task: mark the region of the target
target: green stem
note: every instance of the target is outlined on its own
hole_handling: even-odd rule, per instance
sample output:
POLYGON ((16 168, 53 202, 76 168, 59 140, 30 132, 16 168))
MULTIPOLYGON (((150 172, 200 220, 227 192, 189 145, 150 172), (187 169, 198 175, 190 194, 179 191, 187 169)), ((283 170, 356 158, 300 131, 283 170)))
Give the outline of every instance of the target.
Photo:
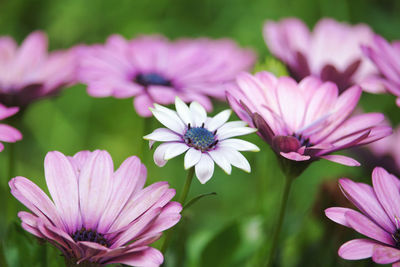
MULTIPOLYGON (((186 181, 183 188, 182 192, 179 199, 179 202, 184 206, 186 200, 189 192, 190 188, 194 175, 194 167, 193 167, 189 169, 187 176, 186 181)), ((165 239, 161 249, 161 252, 164 254, 171 240, 174 228, 167 231, 165 239)))
POLYGON ((6 179, 7 181, 14 177, 15 169, 15 157, 16 159, 15 152, 15 143, 10 143, 8 148, 9 156, 9 160, 8 171, 6 179))
POLYGON ((1 239, 0 241, 0 266, 8 267, 6 266, 8 266, 5 256, 5 254, 3 245, 3 241, 1 239))
POLYGON ((272 245, 270 251, 268 260, 267 267, 271 267, 274 261, 275 256, 278 245, 279 238, 281 230, 283 225, 286 209, 290 191, 291 186, 294 179, 292 177, 288 176, 286 178, 283 195, 282 198, 281 203, 278 220, 274 233, 272 241, 272 245))

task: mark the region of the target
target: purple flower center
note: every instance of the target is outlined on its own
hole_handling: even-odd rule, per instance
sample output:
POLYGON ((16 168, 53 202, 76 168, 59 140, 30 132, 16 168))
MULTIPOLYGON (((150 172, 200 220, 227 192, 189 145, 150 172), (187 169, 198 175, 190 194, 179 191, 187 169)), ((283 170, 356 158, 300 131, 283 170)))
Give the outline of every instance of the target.
POLYGON ((214 133, 204 128, 204 124, 200 127, 194 127, 192 128, 188 123, 188 127, 183 137, 184 140, 186 144, 197 149, 203 151, 201 152, 207 151, 213 148, 218 142, 215 135, 216 131, 214 133))
POLYGON ((167 79, 161 75, 156 73, 139 73, 139 74, 135 76, 134 81, 137 83, 146 87, 151 85, 170 86, 172 85, 171 81, 168 79, 167 79))
POLYGON ((302 136, 302 134, 296 134, 295 132, 292 136, 298 139, 300 143, 301 148, 302 147, 304 146, 306 147, 310 147, 314 145, 310 142, 310 139, 302 136))
POLYGON ((397 229, 392 235, 392 237, 395 242, 395 244, 396 248, 400 249, 400 229, 397 229))
POLYGON ((109 247, 110 244, 104 236, 103 234, 99 233, 98 234, 95 230, 85 229, 85 227, 84 227, 80 230, 78 230, 73 234, 71 236, 75 242, 82 241, 86 241, 93 242, 97 243, 106 247, 109 247))

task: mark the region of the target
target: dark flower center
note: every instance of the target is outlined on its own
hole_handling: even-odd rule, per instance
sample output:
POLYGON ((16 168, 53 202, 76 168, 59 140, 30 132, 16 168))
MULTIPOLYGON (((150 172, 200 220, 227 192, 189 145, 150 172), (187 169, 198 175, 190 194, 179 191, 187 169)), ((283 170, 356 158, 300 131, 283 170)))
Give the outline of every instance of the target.
POLYGON ((396 248, 400 249, 400 229, 397 229, 392 235, 393 240, 394 238, 396 248))
POLYGON ((80 230, 78 230, 73 234, 71 236, 75 242, 82 241, 88 241, 97 243, 106 247, 109 247, 110 245, 106 238, 105 238, 103 234, 99 233, 98 234, 95 230, 85 229, 85 227, 84 227, 80 230))
POLYGON ((152 85, 171 86, 172 84, 170 80, 168 79, 167 79, 161 75, 156 73, 141 73, 137 75, 136 75, 134 79, 135 82, 146 87, 152 85))
POLYGON ((310 147, 314 145, 310 142, 310 139, 302 136, 302 134, 296 134, 295 132, 292 136, 298 139, 300 143, 301 148, 302 147, 304 146, 306 147, 310 147))
POLYGON ((207 151, 213 148, 218 142, 215 137, 216 131, 214 133, 204 128, 204 124, 200 127, 194 127, 192 128, 188 123, 188 127, 186 132, 183 137, 184 140, 186 144, 197 149, 203 151, 201 152, 207 151))

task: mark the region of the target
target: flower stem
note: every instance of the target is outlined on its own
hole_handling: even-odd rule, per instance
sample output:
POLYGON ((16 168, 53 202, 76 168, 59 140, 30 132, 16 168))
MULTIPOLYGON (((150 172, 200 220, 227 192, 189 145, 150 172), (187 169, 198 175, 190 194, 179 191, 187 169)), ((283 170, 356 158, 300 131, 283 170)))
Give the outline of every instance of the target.
POLYGON ((272 245, 270 250, 269 255, 268 261, 266 266, 271 267, 273 264, 278 244, 280 234, 284 220, 286 209, 290 191, 291 186, 294 179, 288 175, 286 178, 283 195, 282 198, 281 203, 278 220, 274 233, 272 241, 272 245))
POLYGON ((8 171, 6 179, 7 181, 14 177, 15 167, 15 157, 16 159, 15 152, 15 143, 10 143, 8 149, 9 154, 8 171))
MULTIPOLYGON (((179 199, 179 202, 184 206, 186 200, 189 192, 190 188, 194 175, 194 167, 193 167, 189 169, 185 183, 179 199)), ((161 249, 161 252, 164 254, 171 240, 174 228, 167 231, 165 239, 161 249)))

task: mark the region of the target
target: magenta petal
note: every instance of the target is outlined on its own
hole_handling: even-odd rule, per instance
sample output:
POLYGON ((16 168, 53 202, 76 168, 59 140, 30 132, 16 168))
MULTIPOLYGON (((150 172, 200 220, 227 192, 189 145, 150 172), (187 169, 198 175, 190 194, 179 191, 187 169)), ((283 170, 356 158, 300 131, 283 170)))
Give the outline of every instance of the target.
POLYGON ((164 259, 162 254, 157 250, 153 248, 149 247, 148 249, 137 252, 122 254, 121 256, 115 257, 106 262, 108 263, 106 264, 116 263, 120 263, 132 266, 141 267, 156 267, 160 266, 163 262, 164 259))
POLYGON ((358 232, 370 238, 381 242, 390 245, 394 245, 394 241, 391 235, 373 222, 368 218, 362 214, 356 211, 351 210, 346 212, 345 217, 346 215, 346 220, 351 227, 358 232))
MULTIPOLYGON (((0 120, 2 120, 11 116, 15 114, 19 111, 19 108, 17 107, 7 107, 0 103, 0 120)), ((1 54, 1 50, 0 52, 1 54)))
POLYGON ((334 162, 348 166, 360 166, 360 163, 357 161, 349 157, 341 155, 323 155, 325 156, 320 156, 320 157, 330 161, 334 162))
POLYGON ((344 178, 339 181, 341 188, 345 195, 355 206, 372 220, 382 227, 388 232, 391 233, 395 232, 396 229, 379 202, 372 187, 368 185, 361 183, 356 183, 350 180, 344 178))
POLYGON ((131 196, 133 194, 136 187, 142 187, 145 181, 146 177, 142 175, 142 165, 139 158, 134 156, 125 160, 114 174, 112 186, 112 192, 111 197, 106 209, 103 213, 100 221, 98 227, 98 231, 102 233, 107 232, 109 226, 110 226, 131 196))
POLYGON ((153 107, 154 101, 146 94, 142 94, 137 96, 134 98, 134 106, 136 111, 139 115, 144 117, 148 117, 152 116, 152 113, 149 108, 153 107))
POLYGON ((307 155, 302 155, 296 152, 290 152, 288 153, 280 152, 280 155, 288 159, 296 161, 305 161, 310 159, 311 157, 307 155))
POLYGON ((347 227, 351 227, 348 223, 345 215, 347 211, 348 211, 352 210, 348 208, 337 207, 333 207, 325 210, 325 215, 330 219, 335 222, 345 226, 347 227))
POLYGON ((387 171, 380 167, 376 167, 372 174, 372 180, 374 189, 377 197, 379 201, 391 220, 392 220, 393 224, 399 227, 398 222, 396 222, 400 217, 400 197, 399 190, 396 184, 393 180, 397 178, 389 174, 387 171))
POLYGON ((93 152, 80 172, 79 181, 79 200, 81 213, 84 226, 88 229, 95 229, 103 213, 110 198, 113 172, 113 163, 110 155, 105 151, 98 151, 93 152))
POLYGON ((11 189, 11 192, 16 199, 17 199, 37 216, 41 218, 45 222, 56 225, 62 229, 64 228, 64 224, 61 221, 58 213, 53 203, 43 191, 32 182, 26 178, 22 177, 17 177, 10 180, 9 185, 11 189))
POLYGON ((338 253, 341 258, 348 260, 357 260, 372 257, 374 248, 374 246, 378 244, 377 242, 371 240, 365 239, 354 239, 343 244, 339 249, 338 253))
POLYGON ((373 252, 372 258, 374 262, 381 264, 388 264, 400 261, 400 250, 396 248, 385 246, 380 245, 376 245, 373 252))
POLYGON ((40 232, 38 229, 37 221, 40 220, 39 218, 27 212, 21 211, 22 212, 18 212, 18 216, 21 220, 22 221, 21 225, 23 229, 40 238, 44 238, 44 237, 40 232))
POLYGON ((60 214, 65 225, 70 233, 75 232, 80 225, 81 219, 79 209, 79 202, 78 187, 76 173, 71 163, 66 156, 59 152, 56 151, 50 152, 46 155, 44 166, 45 166, 45 172, 46 182, 50 193, 55 203, 57 210, 62 214, 60 214))
POLYGON ((11 126, 4 124, 0 124, 0 141, 9 142, 15 142, 22 139, 22 135, 18 130, 11 126))

